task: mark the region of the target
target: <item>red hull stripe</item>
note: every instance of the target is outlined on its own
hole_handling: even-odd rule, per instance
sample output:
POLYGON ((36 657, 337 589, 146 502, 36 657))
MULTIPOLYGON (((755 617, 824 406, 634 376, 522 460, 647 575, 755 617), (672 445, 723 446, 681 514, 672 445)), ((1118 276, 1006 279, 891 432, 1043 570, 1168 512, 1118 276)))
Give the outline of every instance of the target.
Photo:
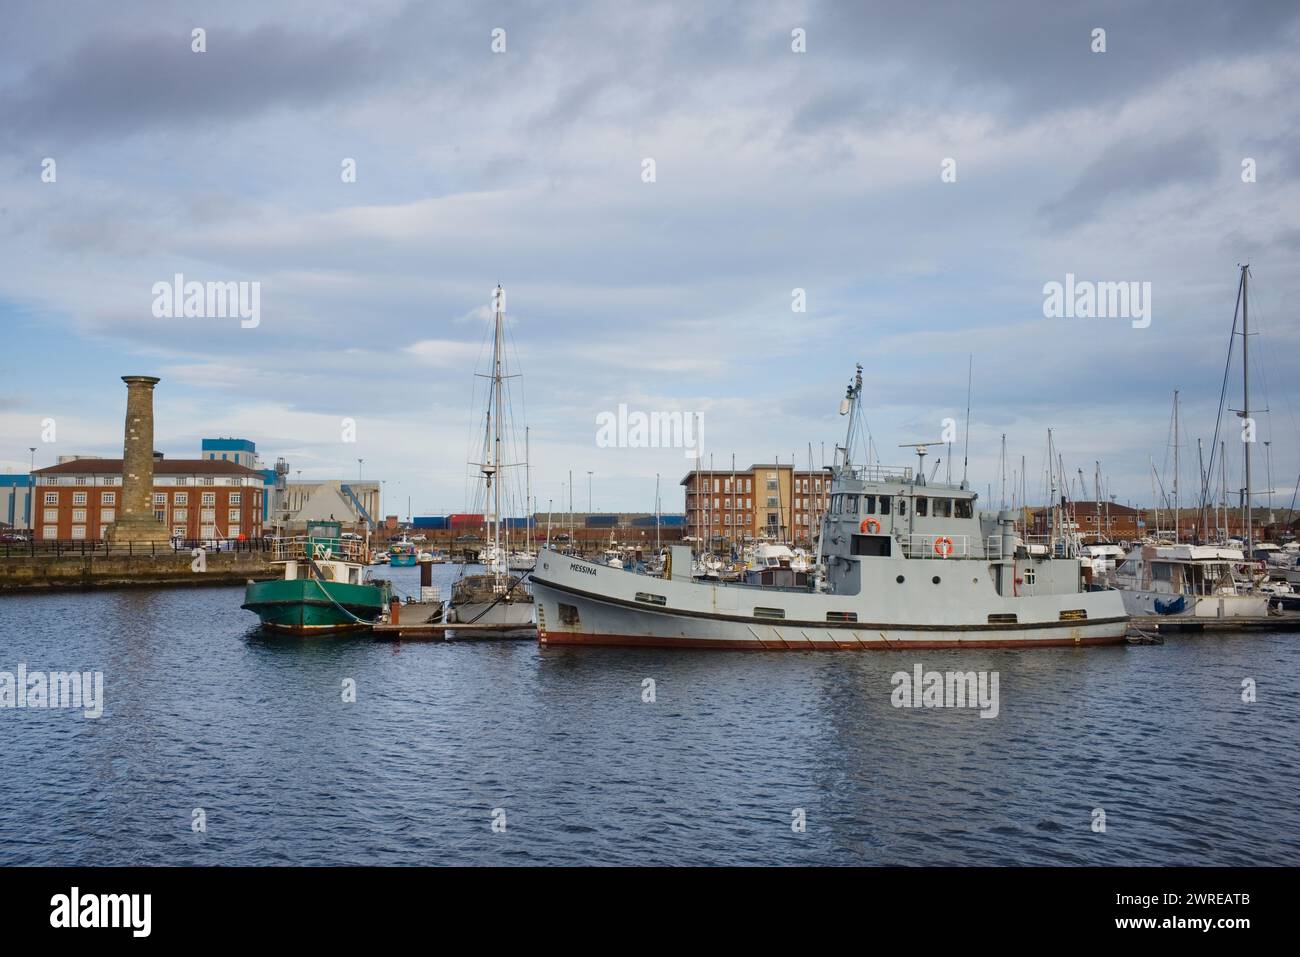
POLYGON ((1094 637, 1008 640, 1004 639, 978 639, 944 640, 929 638, 885 641, 879 638, 863 641, 792 641, 779 643, 745 640, 606 634, 586 634, 548 630, 539 636, 542 645, 631 646, 665 648, 688 648, 761 651, 766 650, 790 651, 809 650, 904 650, 1051 647, 1118 644, 1124 642, 1124 635, 1094 637))

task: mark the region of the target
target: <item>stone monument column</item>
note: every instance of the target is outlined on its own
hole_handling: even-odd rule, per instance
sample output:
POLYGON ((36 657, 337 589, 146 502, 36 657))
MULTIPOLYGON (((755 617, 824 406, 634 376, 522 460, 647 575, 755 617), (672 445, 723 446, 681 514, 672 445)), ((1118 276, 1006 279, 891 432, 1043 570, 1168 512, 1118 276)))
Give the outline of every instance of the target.
POLYGON ((166 541, 168 537, 166 526, 154 517, 153 500, 154 449, 153 388, 161 380, 148 376, 122 376, 128 388, 125 424, 122 479, 116 521, 111 527, 111 541, 115 543, 150 541, 166 541))

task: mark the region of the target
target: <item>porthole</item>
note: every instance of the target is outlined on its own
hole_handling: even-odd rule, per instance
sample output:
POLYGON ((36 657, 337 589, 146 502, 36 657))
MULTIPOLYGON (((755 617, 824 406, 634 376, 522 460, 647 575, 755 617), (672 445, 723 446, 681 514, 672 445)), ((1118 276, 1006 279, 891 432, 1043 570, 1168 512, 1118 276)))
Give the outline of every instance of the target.
POLYGON ((897 583, 902 584, 905 580, 903 575, 899 574, 896 578, 897 583))
POLYGON ((939 576, 934 576, 932 579, 932 583, 936 585, 940 584, 940 580, 941 580, 939 576))

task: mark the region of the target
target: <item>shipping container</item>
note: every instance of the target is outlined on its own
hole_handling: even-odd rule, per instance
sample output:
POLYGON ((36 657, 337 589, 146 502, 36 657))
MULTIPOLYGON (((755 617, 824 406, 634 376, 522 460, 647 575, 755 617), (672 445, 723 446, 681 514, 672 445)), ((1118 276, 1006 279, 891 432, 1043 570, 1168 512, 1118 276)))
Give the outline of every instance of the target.
POLYGON ((475 526, 480 526, 484 524, 484 514, 474 514, 458 513, 447 516, 448 526, 452 528, 459 528, 475 526))
MULTIPOLYGON (((658 523, 659 527, 680 527, 684 525, 684 516, 680 515, 660 515, 658 523)), ((635 527, 656 527, 656 520, 654 516, 639 516, 631 520, 631 525, 635 527)))
POLYGON ((412 521, 412 528, 436 530, 444 530, 448 528, 448 520, 447 516, 415 516, 412 521))
MULTIPOLYGON (((508 517, 503 520, 503 527, 510 529, 514 529, 523 530, 527 528, 529 520, 525 517, 508 517)), ((536 522, 532 525, 536 529, 536 522)))

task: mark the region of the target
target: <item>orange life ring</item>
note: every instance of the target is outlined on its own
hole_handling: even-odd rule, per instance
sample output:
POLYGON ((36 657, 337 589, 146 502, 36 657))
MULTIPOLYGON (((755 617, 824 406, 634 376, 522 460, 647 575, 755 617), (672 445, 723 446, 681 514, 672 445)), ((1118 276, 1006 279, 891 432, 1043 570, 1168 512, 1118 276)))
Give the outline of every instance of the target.
POLYGON ((952 540, 945 536, 937 538, 934 542, 934 551, 941 557, 949 557, 953 552, 954 548, 952 540))
POLYGON ((866 518, 860 524, 860 533, 868 533, 869 529, 871 534, 875 534, 879 533, 881 527, 879 521, 874 518, 866 518))

